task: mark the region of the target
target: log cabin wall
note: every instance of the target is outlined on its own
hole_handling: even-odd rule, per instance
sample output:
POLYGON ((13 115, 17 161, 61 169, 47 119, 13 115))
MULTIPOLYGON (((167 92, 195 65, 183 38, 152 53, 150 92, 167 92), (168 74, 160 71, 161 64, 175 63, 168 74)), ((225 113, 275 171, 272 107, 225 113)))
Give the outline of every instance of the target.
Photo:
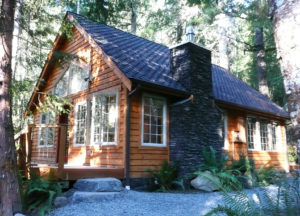
MULTIPOLYGON (((84 59, 85 63, 90 66, 90 74, 96 77, 90 83, 88 89, 69 96, 70 102, 75 106, 71 108, 69 116, 69 132, 68 165, 87 165, 94 166, 117 167, 124 167, 125 126, 126 102, 127 89, 122 85, 122 81, 115 75, 112 68, 110 68, 77 30, 73 27, 74 40, 67 40, 56 50, 63 52, 77 55, 80 59, 84 59), (93 93, 97 92, 106 91, 106 90, 117 91, 118 93, 118 122, 117 145, 105 146, 96 145, 92 146, 87 145, 81 146, 74 146, 74 112, 76 103, 92 99, 93 93)), ((33 132, 32 153, 32 161, 50 163, 56 163, 57 146, 57 135, 54 147, 50 148, 42 148, 38 147, 38 130, 36 127, 33 132)), ((46 72, 51 75, 49 75, 42 90, 44 92, 50 92, 54 87, 65 71, 66 69, 57 66, 46 72)), ((34 123, 39 125, 40 119, 40 115, 35 109, 34 114, 34 123)), ((85 134, 86 138, 91 134, 85 134)), ((56 122, 59 121, 57 117, 56 122)))
MULTIPOLYGON (((243 112, 234 110, 226 110, 227 116, 227 129, 228 147, 222 151, 227 152, 231 161, 233 159, 237 160, 240 154, 244 154, 246 156, 250 158, 254 161, 256 168, 258 168, 263 165, 268 166, 272 166, 276 168, 281 169, 288 171, 288 162, 287 157, 286 142, 285 127, 283 123, 284 122, 280 122, 280 129, 281 133, 280 137, 281 141, 278 151, 266 151, 248 150, 247 141, 247 124, 246 119, 247 115, 243 112), (240 140, 241 141, 235 142, 234 132, 239 130, 240 140)), ((260 117, 259 114, 255 116, 260 117)))
MULTIPOLYGON (((142 94, 140 93, 132 96, 131 101, 132 108, 131 111, 131 116, 130 139, 130 178, 140 178, 147 177, 148 173, 144 170, 147 168, 152 169, 156 169, 165 161, 169 161, 169 140, 167 137, 167 147, 158 147, 142 146, 141 143, 142 138, 141 136, 142 130, 141 132, 142 124, 142 94)), ((167 116, 167 136, 168 138, 168 120, 167 116)))

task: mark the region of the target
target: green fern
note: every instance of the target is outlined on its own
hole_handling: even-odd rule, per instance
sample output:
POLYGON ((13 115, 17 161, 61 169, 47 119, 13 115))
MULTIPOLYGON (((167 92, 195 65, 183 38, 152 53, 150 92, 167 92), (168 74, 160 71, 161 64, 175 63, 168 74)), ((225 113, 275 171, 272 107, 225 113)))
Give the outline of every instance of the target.
POLYGON ((45 215, 45 213, 50 211, 52 207, 52 203, 55 197, 60 195, 62 191, 60 185, 57 181, 51 180, 51 173, 49 176, 49 180, 47 180, 42 177, 37 176, 36 174, 32 173, 31 175, 31 179, 27 180, 25 180, 22 184, 22 192, 23 196, 22 200, 24 201, 23 205, 26 212, 31 212, 36 213, 41 216, 45 215))

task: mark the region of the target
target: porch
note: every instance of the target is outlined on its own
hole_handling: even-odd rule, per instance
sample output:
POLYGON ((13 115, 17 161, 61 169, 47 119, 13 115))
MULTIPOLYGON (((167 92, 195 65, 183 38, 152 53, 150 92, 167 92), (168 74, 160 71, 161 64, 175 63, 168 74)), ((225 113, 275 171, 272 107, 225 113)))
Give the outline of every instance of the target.
MULTIPOLYGON (((63 180, 76 180, 82 178, 105 177, 114 177, 120 179, 124 178, 124 166, 104 165, 87 164, 85 159, 81 164, 79 159, 77 163, 68 163, 68 151, 69 143, 68 124, 30 124, 26 129, 15 135, 15 141, 20 145, 17 152, 19 169, 23 171, 23 176, 29 177, 29 170, 36 172, 38 175, 48 177, 51 175, 56 179, 63 180), (47 136, 53 136, 53 144, 41 146, 40 143, 42 139, 41 134, 46 131, 47 136)), ((106 160, 114 160, 113 157, 106 160)), ((91 151, 86 148, 85 151, 91 151)), ((109 152, 107 153, 109 157, 109 152)))

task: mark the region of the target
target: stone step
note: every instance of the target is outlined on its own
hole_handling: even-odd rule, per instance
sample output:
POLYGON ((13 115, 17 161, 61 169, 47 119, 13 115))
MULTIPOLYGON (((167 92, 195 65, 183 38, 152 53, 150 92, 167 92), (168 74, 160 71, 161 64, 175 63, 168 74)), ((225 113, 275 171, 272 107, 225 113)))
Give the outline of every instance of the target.
POLYGON ((115 178, 89 178, 87 179, 81 179, 77 180, 73 187, 78 191, 93 192, 119 192, 123 190, 122 184, 121 181, 115 178))
POLYGON ((73 194, 71 199, 71 203, 88 202, 96 202, 112 200, 123 196, 124 192, 86 192, 78 191, 73 194))

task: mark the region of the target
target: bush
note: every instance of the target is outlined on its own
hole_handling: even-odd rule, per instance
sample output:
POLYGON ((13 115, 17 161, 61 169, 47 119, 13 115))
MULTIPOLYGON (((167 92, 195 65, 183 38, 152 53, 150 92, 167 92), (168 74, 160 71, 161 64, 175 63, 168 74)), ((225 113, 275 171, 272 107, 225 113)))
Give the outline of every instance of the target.
POLYGON ((149 189, 152 191, 160 191, 165 192, 171 190, 172 188, 173 190, 175 185, 180 185, 182 189, 184 189, 183 182, 182 180, 177 180, 178 167, 177 163, 170 164, 166 161, 164 161, 159 169, 154 170, 148 169, 145 170, 149 173, 150 178, 149 181, 149 189))
POLYGON ((239 216, 251 216, 255 215, 266 216, 272 215, 273 216, 282 216, 284 215, 289 216, 300 215, 300 199, 299 180, 299 176, 294 179, 287 179, 278 185, 278 189, 276 194, 268 192, 266 188, 262 188, 259 190, 255 190, 254 194, 248 195, 241 191, 233 194, 223 193, 225 204, 224 206, 218 206, 206 214, 206 216, 218 215, 239 216), (258 199, 254 200, 256 196, 258 199))
POLYGON ((204 161, 200 166, 198 170, 199 171, 194 172, 194 175, 199 176, 206 178, 214 184, 220 188, 225 191, 235 190, 239 190, 242 189, 241 185, 236 175, 240 173, 240 171, 236 169, 230 169, 227 165, 228 159, 227 155, 222 155, 218 160, 216 153, 216 152, 211 146, 208 148, 203 147, 202 149, 202 153, 204 160, 204 161), (209 174, 204 171, 208 171, 212 174, 209 174), (218 180, 215 179, 217 178, 218 180))
POLYGON ((288 161, 294 163, 296 163, 298 160, 297 150, 296 146, 288 146, 288 161))
POLYGON ((21 187, 22 193, 23 209, 24 207, 25 212, 29 212, 36 213, 41 216, 45 215, 45 213, 50 211, 52 207, 52 203, 55 197, 60 195, 62 191, 61 186, 57 181, 51 180, 53 175, 50 172, 49 179, 50 180, 47 180, 42 177, 37 176, 34 172, 33 174, 32 172, 30 180, 24 180, 21 187))

